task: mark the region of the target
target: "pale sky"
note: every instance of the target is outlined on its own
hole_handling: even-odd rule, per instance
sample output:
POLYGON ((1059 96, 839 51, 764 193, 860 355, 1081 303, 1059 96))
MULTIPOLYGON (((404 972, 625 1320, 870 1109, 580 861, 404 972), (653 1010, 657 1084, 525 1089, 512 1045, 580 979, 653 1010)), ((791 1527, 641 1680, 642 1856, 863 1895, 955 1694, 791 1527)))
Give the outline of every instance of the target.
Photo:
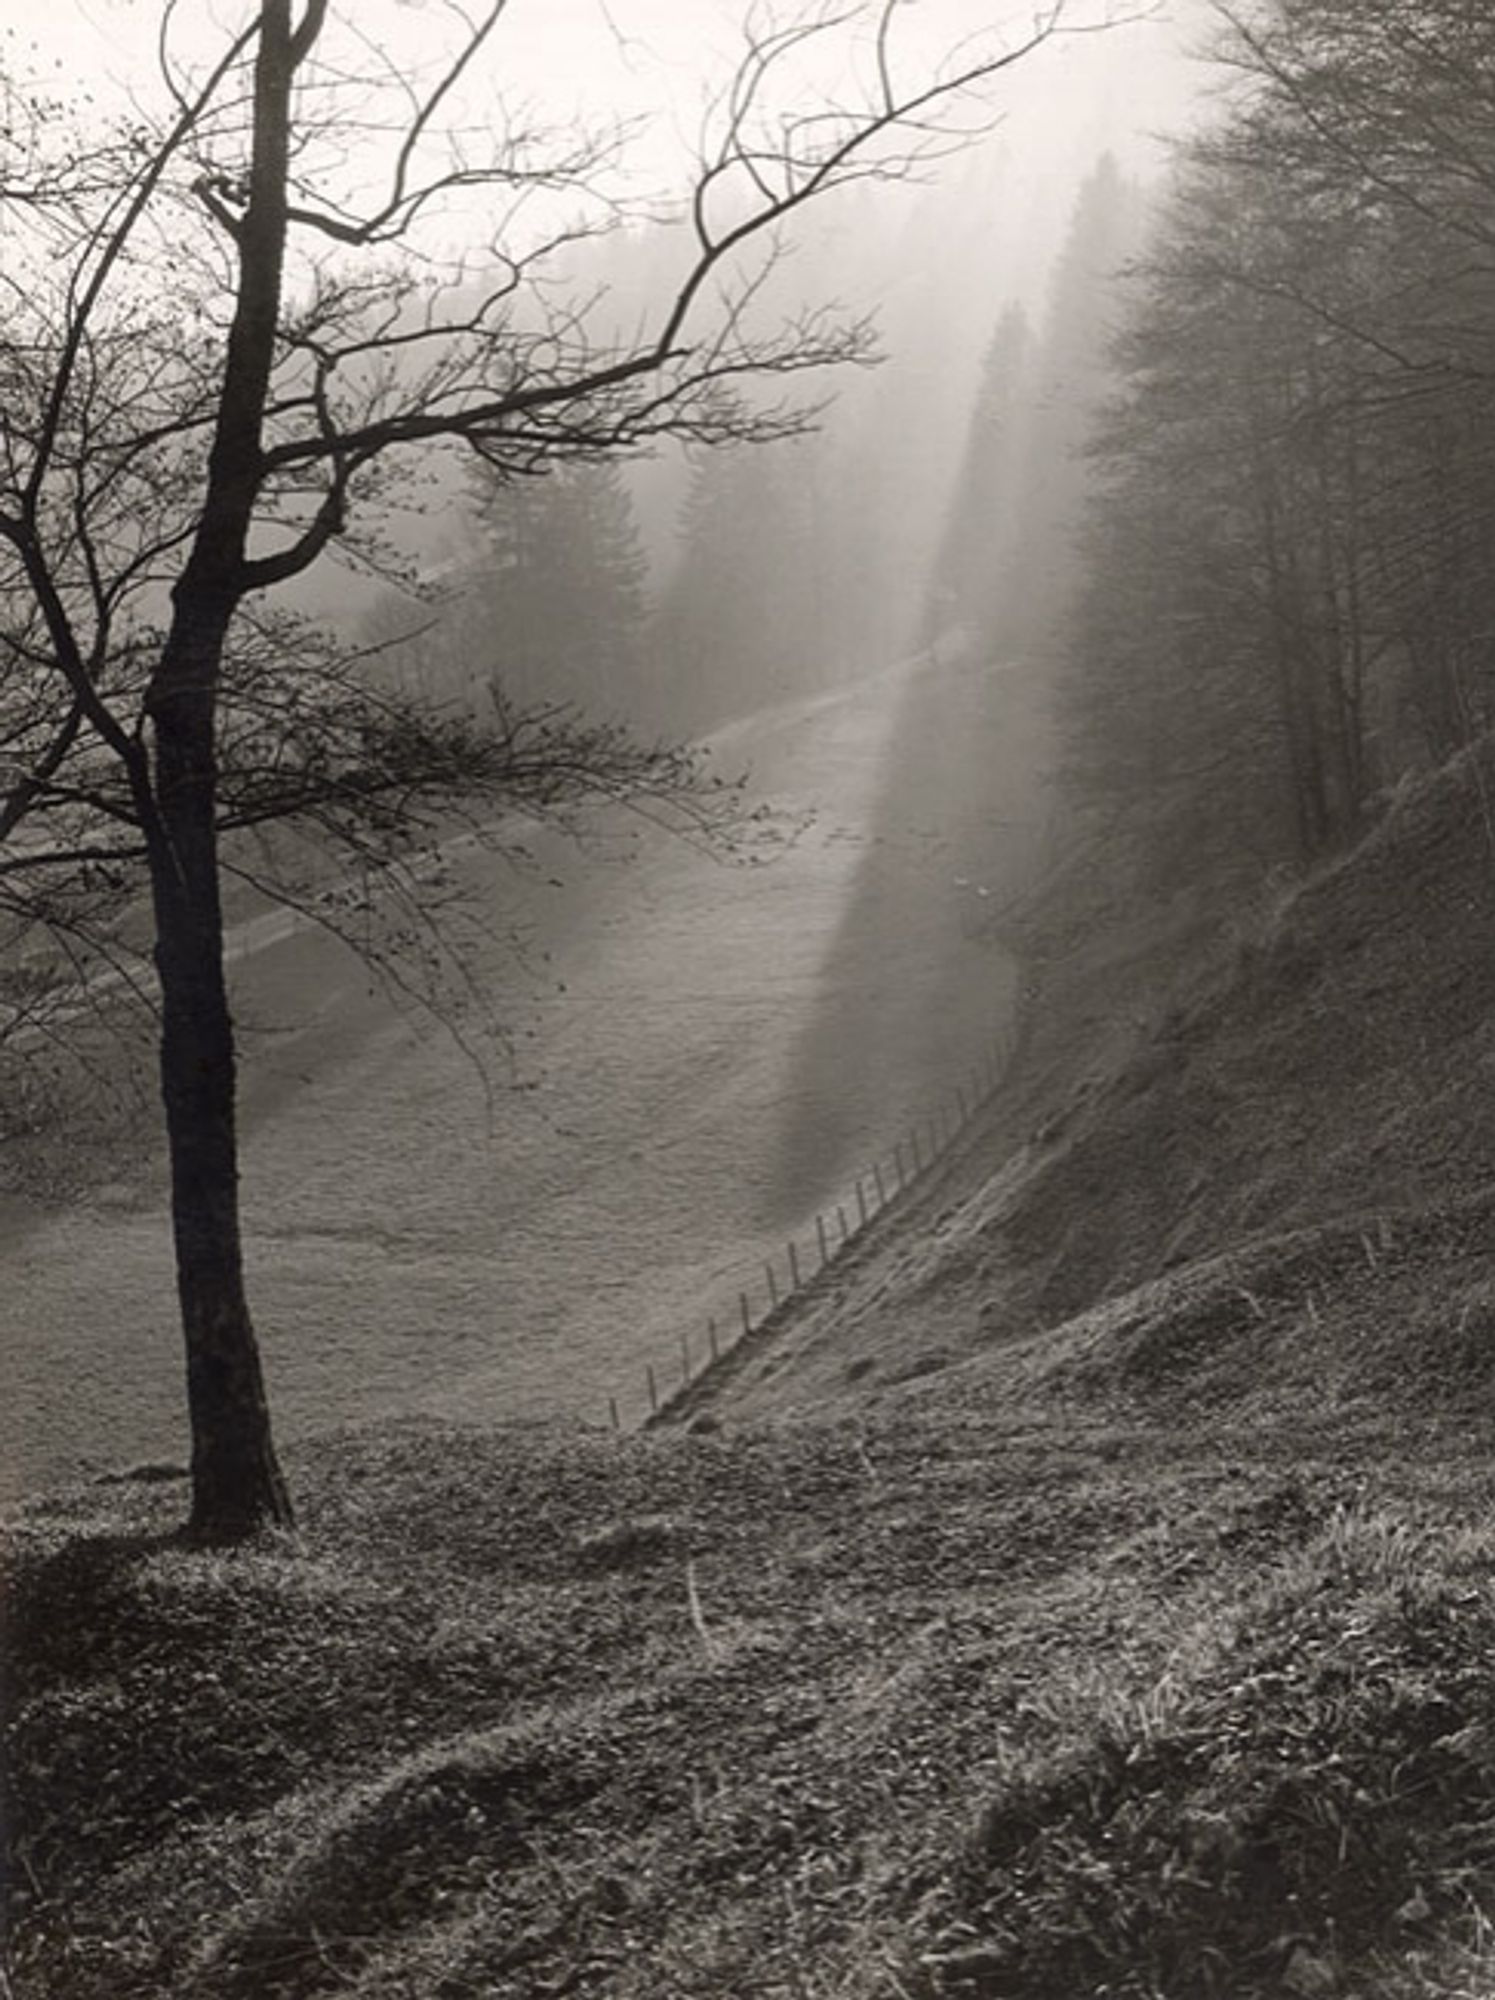
MULTIPOLYGON (((1002 119, 999 133, 940 171, 950 194, 948 226, 952 246, 977 228, 998 181, 1004 215, 1001 254, 1014 263, 1014 294, 1033 297, 1079 184, 1103 150, 1112 149, 1134 173, 1154 160, 1146 134, 1179 126, 1203 88, 1199 69, 1182 54, 1209 19, 1205 0, 1071 0, 1064 20, 1083 28, 1113 10, 1146 15, 1103 33, 1063 34, 996 80, 990 107, 1002 119)), ((722 86, 743 46, 743 16, 768 13, 770 0, 510 0, 508 11, 470 79, 463 114, 486 132, 500 103, 560 130, 622 118, 641 122, 631 153, 630 195, 654 194, 683 180, 705 100, 722 86)), ((12 65, 27 58, 70 86, 79 112, 161 101, 155 51, 163 0, 0 0, 1 54, 12 65)), ((895 60, 903 77, 925 76, 966 39, 1019 41, 1029 32, 1039 0, 904 0, 896 19, 895 60)), ((461 17, 452 0, 334 0, 333 23, 365 45, 348 53, 360 74, 386 60, 398 77, 450 47, 461 17)), ((179 60, 191 65, 211 56, 250 12, 248 0, 177 0, 171 39, 179 60)), ((771 0, 778 19, 805 15, 814 0, 771 0)), ((884 202, 888 230, 898 230, 908 203, 884 202)))
MULTIPOLYGON (((870 295, 838 299, 850 313, 879 308, 890 365, 876 380, 849 379, 841 390, 853 407, 860 398, 899 399, 899 380, 936 383, 922 403, 924 423, 947 428, 952 456, 982 350, 1003 304, 1017 298, 1040 317, 1051 260, 1064 236, 1079 183, 1108 148, 1134 173, 1156 159, 1146 134, 1183 123, 1204 79, 1181 51, 1202 36, 1208 0, 1164 0, 1147 19, 1100 34, 1063 37, 1007 73, 992 93, 1001 131, 943 169, 936 188, 882 189, 874 208, 876 237, 866 261, 870 295)), ((552 126, 609 116, 643 117, 644 172, 661 181, 681 155, 667 136, 693 137, 710 84, 730 74, 749 0, 514 0, 486 56, 485 99, 527 103, 552 126)), ((9 60, 26 44, 102 107, 120 103, 130 90, 154 101, 160 0, 0 0, 9 60)), ((898 20, 910 63, 928 65, 963 39, 1005 18, 1014 37, 1032 22, 1035 0, 908 0, 898 20)), ((335 0, 334 12, 400 66, 426 59, 455 12, 445 0, 335 0)), ((189 61, 212 51, 247 13, 247 0, 178 0, 179 47, 189 61)), ((1072 0, 1072 19, 1094 21, 1106 0, 1072 0)), ((797 266, 812 296, 817 283, 813 255, 797 266)), ((657 513, 667 519, 674 496, 666 471, 657 513)), ((805 11, 798 0, 776 0, 779 15, 805 11)))
MULTIPOLYGON (((485 59, 484 89, 519 96, 560 119, 581 115, 644 113, 691 135, 709 79, 724 77, 741 42, 741 21, 749 0, 513 0, 485 59)), ((1164 0, 1148 21, 1099 34, 1060 38, 1041 58, 1017 68, 997 86, 994 100, 1032 143, 1051 153, 1073 138, 1094 151, 1101 130, 1122 146, 1130 129, 1172 120, 1190 84, 1177 56, 1181 20, 1199 20, 1202 0, 1164 0)), ((39 60, 107 105, 132 90, 152 93, 160 0, 0 0, 10 50, 33 47, 39 60)), ((898 19, 899 44, 912 73, 971 36, 1022 38, 1032 20, 1036 3, 992 5, 992 0, 906 0, 898 19)), ((444 0, 359 0, 337 11, 378 49, 402 64, 426 60, 452 26, 453 9, 444 0)), ((234 0, 179 0, 172 43, 188 58, 207 54, 248 11, 234 0)), ((1082 26, 1102 18, 1108 0, 1070 0, 1068 18, 1082 26)), ((779 16, 801 10, 780 5, 779 16)))

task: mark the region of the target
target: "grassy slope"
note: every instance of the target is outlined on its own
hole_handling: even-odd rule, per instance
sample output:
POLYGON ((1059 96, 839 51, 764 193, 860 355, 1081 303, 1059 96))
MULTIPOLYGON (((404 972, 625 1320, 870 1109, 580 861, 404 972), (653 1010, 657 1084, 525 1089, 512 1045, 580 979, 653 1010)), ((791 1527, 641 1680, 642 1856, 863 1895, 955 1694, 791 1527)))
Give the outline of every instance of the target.
MULTIPOLYGON (((757 798, 778 803, 768 822, 746 821, 742 867, 616 814, 596 817, 584 844, 538 831, 523 869, 469 853, 461 870, 474 900, 449 916, 456 937, 487 913, 495 934, 477 945, 479 1004, 458 1012, 462 1043, 372 996, 359 961, 314 931, 236 960, 234 1001, 246 1058, 240 1087, 247 1259, 281 1436, 391 1413, 605 1416, 614 1394, 627 1420, 647 1409, 646 1364, 663 1376, 678 1363, 681 1329, 701 1348, 709 1316, 736 1312, 738 1286, 762 1290, 762 1250, 805 1228, 887 1139, 967 1073, 1007 1012, 1003 968, 963 929, 952 875, 985 873, 985 794, 999 752, 1016 760, 1027 739, 1007 743, 1008 690, 962 668, 937 675, 908 665, 753 717, 717 739, 719 769, 752 768, 757 798), (509 1053, 488 1038, 490 1005, 513 1031, 509 1053), (486 1059, 488 1099, 467 1052, 486 1059)), ((0 1050, 0 1378, 0 1501, 119 1462, 180 1452, 180 1359, 161 1307, 171 1288, 161 1147, 145 1046, 133 1104, 95 1087, 27 1141, 5 1123, 14 1083, 0 1050), (97 1300, 108 1297, 110 1340, 99 1342, 97 1300)))
POLYGON ((1269 1408, 1302 1395, 1430 1400, 1486 1387, 1495 1361, 1495 1234, 1485 1212, 1495 1201, 1495 844, 1482 805, 1495 786, 1495 749, 1466 759, 1402 798, 1357 851, 1187 965, 1164 1004, 1133 1009, 1152 946, 1118 951, 1114 934, 1096 937, 1051 973, 1026 1054, 993 1130, 922 1203, 916 1229, 891 1235, 833 1286, 779 1347, 725 1390, 726 1405, 741 1416, 780 1410, 858 1382, 864 1391, 969 1353, 1021 1384, 1054 1372, 1106 1394, 1136 1389, 1155 1412, 1174 1381, 1191 1409, 1203 1393, 1269 1408))
POLYGON ((900 1228, 875 1239, 798 1325, 720 1388, 721 1428, 621 1440, 558 1426, 484 1434, 401 1425, 324 1440, 296 1456, 304 1538, 226 1560, 187 1555, 169 1541, 180 1495, 145 1483, 92 1489, 33 1507, 9 1541, 9 1976, 16 1995, 487 1995, 908 1996, 1466 1996, 1495 1994, 1483 1909, 1495 1894, 1495 1426, 1492 1421, 1490 866, 1469 765, 1406 800, 1365 846, 1218 962, 1132 1051, 1075 1073, 1076 1008, 1061 973, 1032 1054, 1028 1144, 992 1179, 1012 1130, 995 1126, 900 1228))

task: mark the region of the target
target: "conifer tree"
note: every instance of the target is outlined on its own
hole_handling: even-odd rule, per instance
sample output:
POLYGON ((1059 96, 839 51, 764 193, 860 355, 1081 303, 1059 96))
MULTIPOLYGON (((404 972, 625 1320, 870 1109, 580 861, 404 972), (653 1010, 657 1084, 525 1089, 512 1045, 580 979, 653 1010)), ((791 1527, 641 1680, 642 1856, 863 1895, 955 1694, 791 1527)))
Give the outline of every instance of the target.
POLYGON ((1014 584, 1014 564, 1022 504, 1022 474, 1030 451, 1032 335, 1024 308, 1013 303, 1004 310, 985 355, 966 442, 934 568, 925 619, 927 637, 933 642, 952 628, 984 635, 997 631, 1004 598, 1014 584))
POLYGON ((1081 188, 1051 282, 1043 322, 1028 375, 1029 406, 1017 476, 1019 522, 999 574, 1003 582, 992 640, 998 651, 1017 651, 1054 642, 1060 633, 1079 575, 1077 538, 1088 475, 1084 456, 1109 380, 1109 345, 1119 318, 1117 278, 1139 247, 1143 221, 1142 196, 1109 153, 1102 157, 1081 188))
POLYGON ((470 665, 501 701, 521 706, 562 704, 604 717, 635 719, 648 698, 643 684, 646 564, 624 475, 614 462, 573 463, 538 477, 489 484, 480 508, 481 551, 470 568, 472 608, 479 626, 468 641, 470 665))
POLYGON ((682 510, 676 568, 660 609, 656 637, 673 712, 699 727, 823 683, 831 650, 825 582, 829 562, 822 538, 816 463, 819 441, 807 438, 752 451, 703 454, 696 459, 682 510))

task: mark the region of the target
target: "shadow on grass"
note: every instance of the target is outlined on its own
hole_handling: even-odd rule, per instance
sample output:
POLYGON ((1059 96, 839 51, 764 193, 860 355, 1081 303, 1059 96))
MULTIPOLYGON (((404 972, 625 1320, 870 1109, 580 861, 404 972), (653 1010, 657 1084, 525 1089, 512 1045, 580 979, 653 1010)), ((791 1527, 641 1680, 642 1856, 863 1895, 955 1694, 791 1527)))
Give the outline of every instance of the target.
POLYGON ((0 1591, 0 1628, 4 1628, 0 1669, 5 1711, 54 1683, 95 1681, 137 1654, 150 1624, 135 1583, 140 1563, 166 1550, 185 1546, 182 1529, 140 1529, 79 1536, 66 1533, 55 1546, 13 1558, 0 1591))
POLYGON ((784 1100, 788 1109, 762 1220, 773 1226, 797 1217, 869 1164, 862 1149, 889 1145, 912 1117, 923 1115, 983 1056, 1010 1010, 1014 971, 991 932, 990 916, 1001 904, 1004 880, 1026 851, 1019 828, 1032 775, 1023 743, 1032 728, 1007 677, 979 665, 923 669, 910 676, 885 748, 877 796, 852 888, 824 961, 818 1001, 801 1034, 784 1100))

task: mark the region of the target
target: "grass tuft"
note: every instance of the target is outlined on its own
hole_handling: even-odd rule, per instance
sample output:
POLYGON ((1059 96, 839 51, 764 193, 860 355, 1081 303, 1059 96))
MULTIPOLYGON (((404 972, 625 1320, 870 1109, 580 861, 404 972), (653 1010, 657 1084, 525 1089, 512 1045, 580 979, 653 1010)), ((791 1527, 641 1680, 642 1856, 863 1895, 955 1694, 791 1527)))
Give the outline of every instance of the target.
POLYGON ((1235 1612, 1223 1611, 1192 1642, 1190 1658, 1138 1698, 1075 1716, 1062 1741, 1021 1764, 986 1802, 950 1882, 949 1935, 980 1940, 931 1955, 940 1991, 981 1996, 1094 1994, 1275 2000, 1289 1993, 1362 1994, 1378 1990, 1378 1971, 1467 1926, 1487 1886, 1481 1865, 1495 1850, 1495 1601, 1490 1540, 1479 1536, 1450 1551, 1444 1535, 1385 1514, 1344 1511, 1235 1612))
POLYGON ((684 1525, 665 1516, 646 1516, 616 1521, 582 1535, 575 1546, 581 1567, 594 1572, 624 1571, 653 1563, 690 1546, 689 1531, 684 1525))

